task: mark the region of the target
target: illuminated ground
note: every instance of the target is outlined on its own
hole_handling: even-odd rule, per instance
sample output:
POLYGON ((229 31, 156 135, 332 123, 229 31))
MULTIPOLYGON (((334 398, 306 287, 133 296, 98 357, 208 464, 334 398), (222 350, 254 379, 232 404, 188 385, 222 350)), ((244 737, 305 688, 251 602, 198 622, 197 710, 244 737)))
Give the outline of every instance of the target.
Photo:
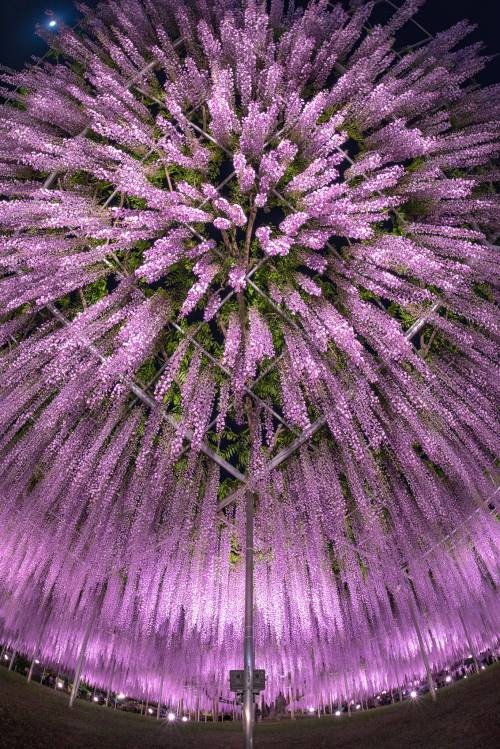
MULTIPOLYGON (((357 714, 350 718, 327 718, 267 723, 257 726, 255 749, 397 749, 493 749, 500 746, 500 662, 479 675, 439 691, 436 707, 427 698, 357 714)), ((120 749, 236 749, 241 747, 241 724, 206 724, 172 725, 79 701, 71 712, 67 707, 67 696, 36 684, 27 684, 24 677, 0 668, 0 749, 120 749)))

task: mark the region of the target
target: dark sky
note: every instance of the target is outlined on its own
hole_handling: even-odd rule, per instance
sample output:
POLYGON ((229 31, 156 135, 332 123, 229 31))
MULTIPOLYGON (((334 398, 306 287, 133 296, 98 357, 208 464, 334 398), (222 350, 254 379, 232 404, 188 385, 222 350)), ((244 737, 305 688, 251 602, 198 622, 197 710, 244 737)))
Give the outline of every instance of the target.
MULTIPOLYGON (((35 35, 35 24, 48 22, 45 11, 48 7, 68 24, 73 24, 78 17, 71 0, 0 0, 0 62, 9 66, 19 68, 34 54, 41 55, 45 52, 45 43, 35 35)), ((498 40, 498 30, 500 18, 500 0, 427 0, 426 4, 416 17, 428 30, 434 33, 441 30, 463 18, 467 18, 480 26, 476 36, 484 41, 489 52, 494 54, 500 52, 500 44, 498 40)), ((490 63, 488 72, 480 77, 483 83, 500 81, 500 57, 490 63)), ((88 5, 95 5, 98 0, 86 0, 88 5)))

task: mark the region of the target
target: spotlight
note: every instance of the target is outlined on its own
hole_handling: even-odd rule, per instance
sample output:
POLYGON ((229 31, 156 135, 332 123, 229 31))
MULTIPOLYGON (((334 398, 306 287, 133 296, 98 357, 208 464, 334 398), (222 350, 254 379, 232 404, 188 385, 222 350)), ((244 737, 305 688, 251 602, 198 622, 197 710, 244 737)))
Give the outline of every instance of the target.
POLYGON ((170 711, 167 715, 167 717, 168 721, 172 722, 175 721, 176 715, 175 717, 175 713, 171 712, 170 711))
POLYGON ((182 716, 182 722, 188 722, 188 717, 186 716, 182 716))
POLYGON ((98 696, 94 696, 93 699, 93 701, 97 703, 98 701, 99 703, 99 698, 98 696))
POLYGON ((9 660, 9 657, 6 653, 4 656, 4 660, 9 660))
POLYGON ((34 663, 37 664, 38 664, 41 662, 37 659, 35 659, 34 663))
POLYGON ((467 675, 466 676, 465 674, 464 679, 467 679, 467 675))
POLYGON ((308 709, 309 713, 313 713, 315 712, 315 708, 313 707, 309 707, 308 709))
POLYGON ((416 691, 414 690, 413 689, 410 693, 410 697, 413 699, 417 698, 418 695, 416 691))
POLYGON ((485 670, 486 667, 483 665, 481 666, 481 670, 485 670))
POLYGON ((122 700, 125 699, 126 695, 122 692, 121 692, 117 694, 117 698, 118 700, 122 700))
POLYGON ((357 710, 361 709, 361 705, 359 704, 356 705, 356 710, 357 710))
POLYGON ((148 712, 149 714, 153 714, 153 712, 154 712, 152 708, 148 708, 148 712))
POLYGON ((53 19, 49 21, 48 26, 52 28, 56 27, 57 25, 57 21, 53 19))
POLYGON ((58 680, 57 683, 57 687, 61 689, 64 687, 64 682, 60 680, 58 680))
POLYGON ((446 683, 450 683, 452 680, 452 679, 451 675, 447 675, 445 678, 446 683))
POLYGON ((341 711, 339 710, 338 709, 335 713, 336 716, 340 716, 341 715, 341 711))

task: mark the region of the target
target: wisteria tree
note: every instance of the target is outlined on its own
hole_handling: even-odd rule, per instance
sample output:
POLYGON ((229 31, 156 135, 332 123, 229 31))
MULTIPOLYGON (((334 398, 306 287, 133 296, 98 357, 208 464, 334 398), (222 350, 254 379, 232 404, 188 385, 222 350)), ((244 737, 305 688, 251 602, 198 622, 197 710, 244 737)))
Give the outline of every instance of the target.
POLYGON ((84 647, 83 673, 92 683, 200 711, 228 696, 228 669, 241 665, 244 605, 245 499, 250 492, 255 512, 255 659, 267 672, 266 701, 283 693, 292 709, 307 704, 331 704, 401 685, 468 652, 494 644, 498 626, 498 527, 495 509, 496 285, 495 242, 500 232, 496 191, 500 86, 480 88, 472 80, 487 62, 479 43, 466 43, 473 27, 465 21, 414 47, 399 48, 399 34, 422 1, 409 0, 378 24, 378 3, 310 1, 304 10, 291 3, 228 0, 104 0, 94 12, 81 5, 82 24, 48 35, 51 56, 21 72, 4 71, 0 148, 1 304, 0 513, 0 639, 25 653, 73 669, 84 647))

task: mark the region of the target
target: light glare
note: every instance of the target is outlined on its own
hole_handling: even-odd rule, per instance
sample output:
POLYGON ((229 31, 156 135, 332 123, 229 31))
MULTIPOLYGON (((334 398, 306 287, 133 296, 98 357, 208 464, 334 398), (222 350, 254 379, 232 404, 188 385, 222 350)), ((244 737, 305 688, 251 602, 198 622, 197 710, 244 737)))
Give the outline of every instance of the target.
POLYGON ((170 722, 174 721, 176 717, 174 713, 173 712, 169 712, 167 716, 167 718, 170 722))

